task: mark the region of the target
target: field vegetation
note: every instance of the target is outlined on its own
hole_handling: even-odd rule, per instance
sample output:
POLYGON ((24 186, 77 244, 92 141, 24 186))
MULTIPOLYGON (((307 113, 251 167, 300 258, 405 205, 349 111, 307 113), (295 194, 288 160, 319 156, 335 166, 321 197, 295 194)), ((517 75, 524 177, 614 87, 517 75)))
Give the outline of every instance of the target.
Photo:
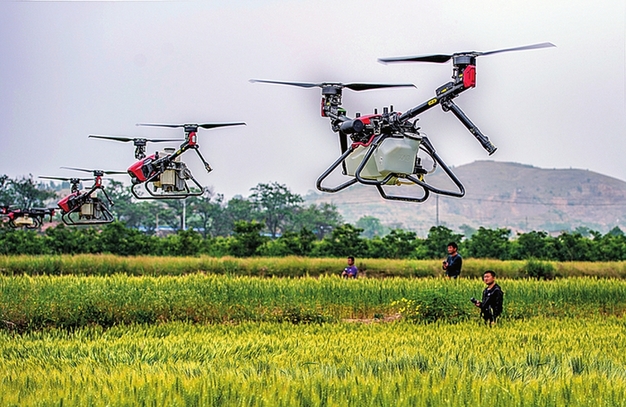
MULTIPOLYGON (((250 258, 198 256, 190 257, 119 256, 108 254, 83 254, 81 255, 48 255, 34 256, 22 255, 0 256, 0 275, 68 275, 105 276, 117 274, 124 274, 136 276, 178 276, 200 272, 208 274, 269 277, 297 277, 331 275, 337 275, 345 266, 345 258, 313 258, 296 256, 280 257, 254 257, 250 258)), ((463 261, 463 277, 479 278, 486 269, 495 270, 499 276, 513 279, 520 278, 543 278, 547 279, 569 277, 626 278, 626 261, 612 262, 563 262, 531 260, 512 260, 508 261, 470 258, 463 261)), ((362 276, 378 278, 387 277, 438 277, 442 275, 441 260, 391 259, 365 259, 357 258, 357 265, 362 276)))
POLYGON ((137 405, 200 406, 387 406, 626 406, 626 327, 622 318, 593 316, 589 318, 510 320, 490 329, 473 322, 422 324, 399 322, 384 324, 320 324, 298 325, 271 322, 205 325, 184 323, 120 326, 105 330, 99 327, 88 327, 76 330, 46 330, 20 335, 0 331, 0 403, 4 406, 133 406, 137 405))
POLYGON ((626 282, 623 263, 569 263, 467 259, 463 279, 441 279, 440 260, 399 260, 359 259, 357 263, 365 272, 356 281, 338 278, 345 259, 292 257, 277 258, 193 257, 124 257, 109 255, 3 256, 0 261, 0 403, 4 406, 372 406, 456 406, 460 405, 529 406, 626 406, 626 322, 626 282), (477 277, 486 268, 496 269, 505 295, 505 310, 497 326, 485 327, 468 297, 479 297, 484 285, 477 277))
MULTIPOLYGON (((465 279, 454 281, 443 279, 368 279, 346 280, 336 277, 285 279, 193 274, 186 276, 137 277, 123 275, 101 276, 24 276, 0 277, 0 317, 6 328, 21 332, 50 328, 76 328, 94 325, 109 327, 122 324, 171 322, 175 321, 205 323, 278 322, 307 323, 337 322, 346 319, 380 319, 404 313, 419 322, 458 322, 477 317, 478 313, 469 301, 470 296, 480 297, 483 284, 479 280, 465 279)), ((626 280, 569 278, 550 281, 526 280, 505 280, 501 284, 505 293, 505 319, 523 319, 533 317, 580 317, 608 315, 622 316, 626 308, 626 280)))

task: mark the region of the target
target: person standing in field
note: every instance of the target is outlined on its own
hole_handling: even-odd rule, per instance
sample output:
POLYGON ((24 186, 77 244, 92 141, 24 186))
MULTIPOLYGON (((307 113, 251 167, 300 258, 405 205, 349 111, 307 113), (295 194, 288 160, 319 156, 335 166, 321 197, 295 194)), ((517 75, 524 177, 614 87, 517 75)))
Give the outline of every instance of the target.
POLYGON ((354 264, 354 260, 355 260, 353 256, 349 256, 347 259, 348 266, 344 269, 341 275, 344 278, 356 278, 357 276, 358 270, 356 266, 354 264))
POLYGON ((454 279, 458 278, 461 272, 462 262, 462 258, 458 252, 458 245, 454 242, 450 242, 447 246, 448 256, 444 262, 442 267, 445 271, 448 278, 454 279))
POLYGON ((502 312, 503 308, 503 293, 500 287, 495 280, 496 274, 493 270, 488 270, 483 273, 483 281, 487 286, 483 292, 481 301, 475 301, 474 304, 481 309, 481 315, 487 324, 491 325, 495 325, 498 318, 502 312))

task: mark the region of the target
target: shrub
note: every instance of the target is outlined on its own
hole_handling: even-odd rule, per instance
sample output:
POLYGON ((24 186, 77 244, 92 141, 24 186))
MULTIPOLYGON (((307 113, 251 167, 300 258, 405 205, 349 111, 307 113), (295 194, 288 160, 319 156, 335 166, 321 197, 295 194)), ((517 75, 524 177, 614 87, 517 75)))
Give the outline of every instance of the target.
POLYGON ((523 270, 526 276, 532 278, 540 280, 540 279, 549 280, 553 279, 555 276, 555 267, 551 263, 537 260, 535 259, 529 259, 526 263, 523 270))

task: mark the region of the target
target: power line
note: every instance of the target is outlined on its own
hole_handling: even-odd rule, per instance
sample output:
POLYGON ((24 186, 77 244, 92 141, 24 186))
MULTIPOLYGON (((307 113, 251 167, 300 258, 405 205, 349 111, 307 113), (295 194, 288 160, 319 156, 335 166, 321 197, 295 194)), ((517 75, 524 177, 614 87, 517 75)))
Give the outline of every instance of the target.
POLYGON ((482 198, 470 198, 464 197, 463 200, 476 201, 481 201, 488 202, 513 204, 528 205, 558 206, 603 206, 626 207, 626 201, 622 203, 608 203, 604 202, 600 203, 587 202, 575 203, 570 202, 562 203, 547 202, 537 201, 510 201, 494 199, 482 198))

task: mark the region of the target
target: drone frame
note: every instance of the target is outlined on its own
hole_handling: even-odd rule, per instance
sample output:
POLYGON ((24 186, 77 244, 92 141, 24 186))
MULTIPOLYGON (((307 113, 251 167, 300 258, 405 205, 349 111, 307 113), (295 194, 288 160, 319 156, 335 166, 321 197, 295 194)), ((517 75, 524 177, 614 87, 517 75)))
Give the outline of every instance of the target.
POLYGON ((166 154, 162 157, 157 153, 132 165, 128 170, 132 183, 131 191, 136 199, 183 199, 188 197, 199 196, 203 194, 205 189, 196 179, 183 161, 175 160, 189 149, 195 151, 204 166, 207 173, 212 171, 212 168, 200 152, 197 140, 197 133, 199 128, 209 129, 213 128, 240 125, 246 125, 242 122, 234 123, 192 124, 177 125, 161 124, 136 124, 140 126, 178 128, 183 127, 185 134, 185 139, 178 149, 170 154, 166 154), (166 184, 175 186, 177 181, 184 183, 184 188, 176 189, 174 193, 155 193, 159 188, 163 189, 163 183, 162 176, 168 171, 173 171, 174 184, 166 184), (192 191, 186 181, 190 180, 199 188, 199 192, 192 191), (139 194, 138 187, 143 184, 145 189, 149 195, 139 194))
POLYGON ((414 202, 424 202, 433 193, 455 197, 463 197, 466 191, 461 182, 436 152, 428 137, 419 133, 416 117, 439 104, 444 112, 451 111, 454 115, 468 130, 491 156, 497 149, 453 100, 465 91, 476 87, 476 57, 503 52, 553 47, 551 42, 485 52, 465 52, 448 55, 433 55, 421 57, 407 57, 378 59, 381 63, 400 62, 428 62, 443 63, 452 59, 453 70, 452 81, 448 82, 436 89, 434 97, 403 113, 396 113, 392 109, 385 108, 380 116, 375 109, 374 115, 361 118, 358 113, 354 119, 348 117, 341 105, 342 88, 347 87, 353 90, 364 90, 379 87, 406 86, 407 85, 373 85, 369 87, 355 88, 355 84, 323 83, 319 84, 260 80, 251 80, 251 82, 282 84, 309 88, 316 86, 322 88, 322 117, 328 117, 331 121, 332 131, 339 133, 341 156, 317 179, 316 186, 318 190, 331 193, 340 191, 356 183, 375 186, 384 199, 414 202), (415 165, 412 173, 405 173, 390 172, 381 179, 363 176, 363 171, 377 149, 386 139, 407 137, 419 141, 415 156, 415 165), (434 167, 439 166, 456 186, 456 190, 444 190, 424 182, 425 171, 421 167, 418 155, 420 149, 433 159, 434 167), (368 148, 355 172, 353 178, 335 187, 324 186, 323 181, 341 165, 344 175, 348 175, 346 161, 358 147, 368 148), (422 187, 423 193, 421 197, 390 195, 382 188, 386 185, 400 184, 400 180, 422 187), (348 138, 352 138, 352 143, 348 146, 348 138), (414 122, 409 121, 415 118, 414 122))
POLYGON ((51 222, 56 210, 53 208, 38 208, 16 209, 10 210, 9 206, 2 206, 0 209, 0 216, 8 218, 8 223, 11 228, 37 229, 41 227, 45 216, 49 214, 51 222), (32 222, 21 223, 20 219, 26 219, 32 222))
POLYGON ((91 180, 91 178, 79 178, 39 177, 46 179, 58 179, 70 182, 71 187, 69 195, 61 199, 57 204, 61 211, 61 218, 64 224, 69 226, 111 224, 115 219, 109 208, 115 205, 107 193, 102 183, 102 177, 108 173, 123 173, 121 172, 96 170, 87 170, 75 168, 62 167, 69 169, 94 173, 94 183, 87 192, 81 192, 78 186, 81 181, 91 180), (97 191, 101 191, 106 199, 106 203, 103 199, 91 196, 97 191))

